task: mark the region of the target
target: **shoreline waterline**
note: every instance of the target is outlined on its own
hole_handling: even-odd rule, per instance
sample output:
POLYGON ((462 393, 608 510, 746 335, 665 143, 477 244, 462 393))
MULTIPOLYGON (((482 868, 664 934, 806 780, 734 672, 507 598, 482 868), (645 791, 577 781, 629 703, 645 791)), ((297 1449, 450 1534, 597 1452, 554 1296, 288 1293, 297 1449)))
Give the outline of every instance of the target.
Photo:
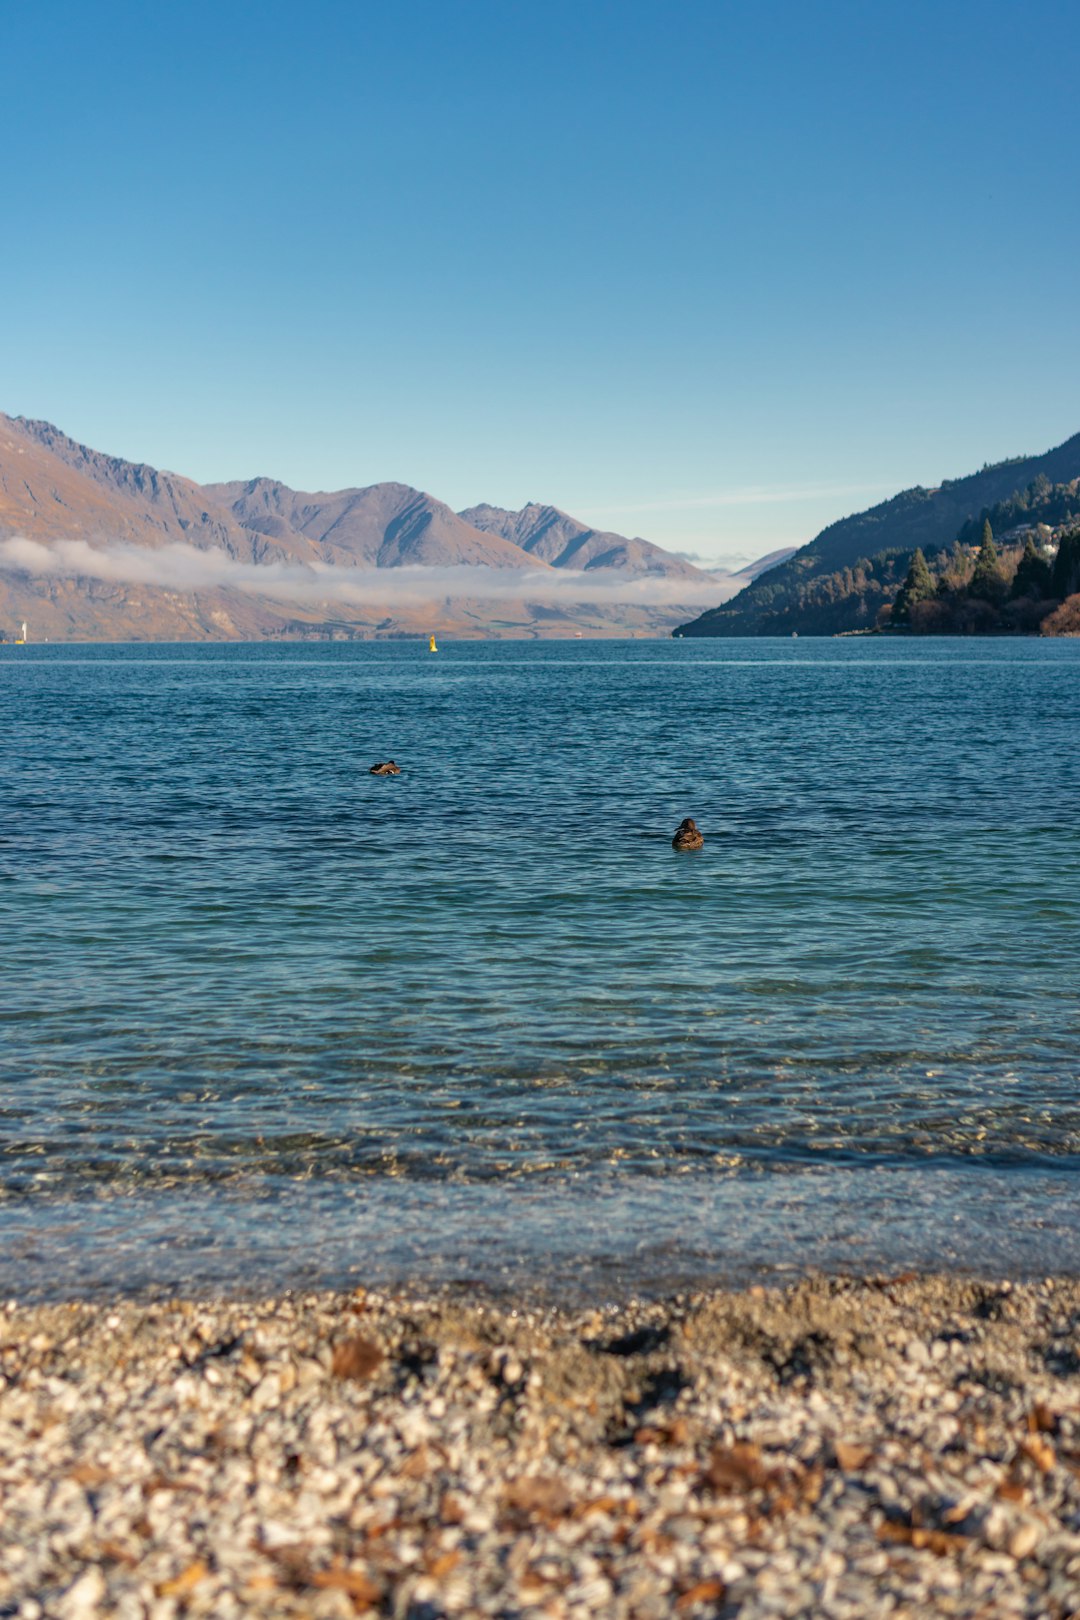
POLYGON ((494 1298, 528 1298, 565 1307, 626 1296, 663 1297, 677 1288, 733 1286, 816 1273, 843 1277, 881 1270, 994 1274, 1016 1280, 1079 1273, 1080 1179, 1070 1168, 938 1164, 924 1167, 826 1164, 762 1173, 631 1176, 610 1172, 465 1184, 380 1177, 337 1183, 323 1179, 246 1178, 224 1186, 200 1183, 164 1189, 0 1200, 0 1296, 30 1302, 189 1293, 257 1297, 285 1289, 349 1287, 356 1279, 373 1286, 435 1288, 463 1283, 482 1288, 494 1298))

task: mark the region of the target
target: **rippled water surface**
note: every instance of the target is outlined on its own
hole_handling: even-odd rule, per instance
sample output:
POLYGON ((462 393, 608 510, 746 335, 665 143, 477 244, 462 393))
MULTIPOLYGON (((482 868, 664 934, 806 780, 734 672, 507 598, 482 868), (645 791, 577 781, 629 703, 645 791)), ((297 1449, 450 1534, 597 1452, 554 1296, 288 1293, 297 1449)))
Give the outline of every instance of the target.
POLYGON ((348 1276, 611 1276, 644 1286, 677 1275, 813 1262, 1070 1265, 1080 1210, 1079 643, 866 640, 448 645, 432 657, 424 644, 190 647, 0 648, 0 1289, 239 1283, 348 1276), (690 813, 707 836, 702 853, 674 855, 671 832, 690 813), (393 755, 399 778, 372 779, 366 766, 393 755))

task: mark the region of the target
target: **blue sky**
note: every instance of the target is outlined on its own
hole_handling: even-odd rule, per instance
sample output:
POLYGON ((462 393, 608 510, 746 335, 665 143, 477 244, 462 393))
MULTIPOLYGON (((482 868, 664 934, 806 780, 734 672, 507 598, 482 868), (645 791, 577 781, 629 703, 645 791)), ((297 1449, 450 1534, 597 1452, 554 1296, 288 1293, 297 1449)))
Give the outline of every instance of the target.
POLYGON ((0 5, 0 126, 4 156, 0 282, 0 410, 47 418, 95 447, 209 480, 269 473, 305 489, 401 479, 453 503, 551 501, 593 522, 719 560, 807 541, 826 522, 904 487, 1054 444, 1080 429, 1080 223, 1075 192, 1080 126, 1075 87, 1080 11, 1072 1, 849 3, 475 0, 144 5, 46 0, 33 6, 0 5))

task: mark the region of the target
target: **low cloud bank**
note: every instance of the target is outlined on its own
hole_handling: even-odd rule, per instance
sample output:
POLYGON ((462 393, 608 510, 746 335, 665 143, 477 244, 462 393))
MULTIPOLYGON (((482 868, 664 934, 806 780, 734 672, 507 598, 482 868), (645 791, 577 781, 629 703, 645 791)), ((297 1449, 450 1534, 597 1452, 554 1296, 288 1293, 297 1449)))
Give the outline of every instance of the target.
POLYGON ((83 540, 62 540, 46 545, 21 536, 0 541, 0 571, 46 577, 140 585, 181 593, 226 589, 280 601, 372 607, 418 605, 451 599, 524 601, 537 605, 711 606, 735 594, 742 583, 718 577, 711 582, 692 582, 653 575, 630 577, 616 570, 579 571, 458 565, 442 567, 350 568, 318 562, 243 562, 217 550, 203 550, 180 542, 152 549, 117 543, 96 548, 83 540))

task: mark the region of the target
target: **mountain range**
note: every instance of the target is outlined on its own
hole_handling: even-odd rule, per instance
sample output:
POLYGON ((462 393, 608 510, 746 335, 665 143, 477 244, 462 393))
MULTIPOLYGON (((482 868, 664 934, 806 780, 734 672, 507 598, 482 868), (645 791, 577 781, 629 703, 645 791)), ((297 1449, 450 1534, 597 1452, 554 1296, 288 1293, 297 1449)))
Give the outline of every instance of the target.
MULTIPOLYGON (((871 572, 885 560, 895 590, 916 547, 928 557, 951 546, 965 525, 981 519, 997 505, 1034 489, 1066 485, 1080 477, 1080 437, 1079 433, 1048 452, 985 466, 978 472, 931 487, 912 488, 868 510, 830 524, 811 541, 757 577, 737 595, 679 627, 675 634, 686 636, 740 636, 822 632, 823 621, 817 596, 846 570, 871 572)), ((825 620, 829 632, 864 627, 856 615, 866 600, 853 593, 843 599, 835 614, 825 620)))
POLYGON ((746 577, 708 572, 648 541, 593 529, 551 505, 530 504, 515 512, 482 503, 459 513, 425 492, 394 482, 319 494, 299 491, 268 477, 210 485, 93 450, 46 422, 0 415, 0 628, 30 620, 34 639, 166 639, 415 634, 430 629, 465 635, 662 634, 697 607, 740 588, 746 577))
POLYGON ((849 592, 846 571, 869 578, 887 599, 917 546, 929 556, 950 546, 971 522, 1023 495, 1028 504, 1080 480, 1080 433, 1043 455, 1016 458, 932 487, 919 486, 828 526, 806 546, 773 552, 738 573, 705 570, 652 542, 593 528, 552 505, 532 502, 515 511, 483 503, 456 512, 430 494, 396 482, 329 492, 302 492, 268 477, 209 485, 90 449, 48 423, 0 415, 0 640, 28 620, 33 640, 154 640, 409 636, 434 631, 460 636, 658 635, 715 636, 820 633, 863 626, 872 592, 849 592))

